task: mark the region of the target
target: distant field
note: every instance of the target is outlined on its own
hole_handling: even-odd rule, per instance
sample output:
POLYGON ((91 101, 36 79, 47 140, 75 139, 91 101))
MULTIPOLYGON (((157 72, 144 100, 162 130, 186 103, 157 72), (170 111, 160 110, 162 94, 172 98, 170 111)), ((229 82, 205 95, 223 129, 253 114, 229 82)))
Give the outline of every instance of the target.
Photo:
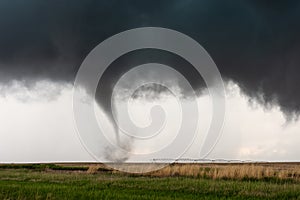
MULTIPOLYGON (((155 172, 139 175, 122 173, 108 168, 101 164, 44 164, 34 165, 30 164, 26 165, 0 165, 0 199, 229 199, 300 199, 300 164, 296 163, 262 163, 260 164, 174 164, 155 172)), ((125 164, 125 167, 144 167, 143 164, 131 164, 131 166, 125 164)))

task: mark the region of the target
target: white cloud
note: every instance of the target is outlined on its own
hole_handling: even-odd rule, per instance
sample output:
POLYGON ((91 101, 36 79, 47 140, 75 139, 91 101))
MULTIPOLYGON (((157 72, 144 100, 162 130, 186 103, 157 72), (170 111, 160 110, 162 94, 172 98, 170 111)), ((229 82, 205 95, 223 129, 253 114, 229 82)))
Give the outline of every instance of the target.
MULTIPOLYGON (((73 120, 72 103, 72 88, 70 84, 58 85, 50 82, 44 83, 30 90, 20 87, 9 92, 9 88, 6 88, 6 95, 0 96, 0 162, 35 162, 58 161, 94 161, 82 146, 75 130, 75 125, 73 120), (56 98, 43 98, 44 94, 47 96, 48 89, 53 95, 58 87, 59 92, 56 98), (21 98, 24 94, 28 97, 26 101, 21 98)), ((227 107, 226 120, 221 138, 215 148, 209 156, 209 158, 216 159, 220 158, 227 159, 285 161, 289 161, 299 160, 300 147, 297 142, 300 141, 300 121, 292 122, 287 124, 283 115, 279 109, 275 107, 267 111, 259 105, 254 106, 249 106, 247 97, 241 94, 237 85, 230 83, 227 86, 227 107)), ((199 134, 194 143, 184 157, 198 158, 204 135, 199 134)), ((144 112, 141 112, 142 104, 137 104, 135 112, 132 113, 132 118, 136 117, 135 122, 145 126, 150 122, 144 112)), ((141 143, 135 146, 145 153, 160 145, 167 143, 166 139, 170 138, 170 132, 165 137, 161 137, 157 143, 144 145, 141 143)), ((204 96, 199 99, 201 113, 210 113, 210 104, 208 96, 204 96)), ((206 130, 210 121, 208 116, 201 117, 202 131, 206 130)), ((168 132, 173 131, 168 123, 168 132)), ((174 124, 179 122, 174 118, 174 124)), ((172 104, 168 104, 168 110, 172 104)), ((131 109, 135 109, 131 104, 131 109)))
MULTIPOLYGON (((90 160, 90 158, 81 146, 74 130, 74 125, 72 115, 72 87, 69 85, 58 85, 62 88, 60 94, 55 98, 51 100, 42 96, 36 96, 35 94, 41 94, 47 92, 47 87, 43 88, 41 87, 30 93, 29 96, 35 96, 26 101, 20 100, 20 90, 17 90, 19 94, 13 93, 0 97, 0 120, 1 124, 0 129, 0 162, 34 162, 57 161, 65 161, 90 160)), ((48 83, 53 89, 57 85, 48 83)), ((25 90, 25 94, 28 98, 28 90, 25 90)))

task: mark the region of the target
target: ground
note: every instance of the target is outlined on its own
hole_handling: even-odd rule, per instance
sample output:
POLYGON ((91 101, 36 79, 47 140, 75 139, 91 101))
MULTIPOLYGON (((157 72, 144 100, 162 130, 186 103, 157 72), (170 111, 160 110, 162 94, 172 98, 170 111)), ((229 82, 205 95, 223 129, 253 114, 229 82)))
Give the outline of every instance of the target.
POLYGON ((0 165, 0 199, 300 199, 300 184, 298 171, 299 165, 295 164, 194 164, 174 164, 159 171, 146 174, 132 174, 122 173, 107 168, 103 165, 89 164, 50 164, 28 165, 0 165))

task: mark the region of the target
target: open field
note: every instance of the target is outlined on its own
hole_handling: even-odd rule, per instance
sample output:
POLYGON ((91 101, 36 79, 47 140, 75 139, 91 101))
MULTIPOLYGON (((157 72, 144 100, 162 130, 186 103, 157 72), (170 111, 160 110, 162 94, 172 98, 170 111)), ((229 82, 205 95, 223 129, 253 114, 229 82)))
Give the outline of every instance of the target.
MULTIPOLYGON (((102 164, 46 164, 34 165, 30 164, 26 165, 0 165, 0 199, 227 199, 300 199, 300 164, 296 163, 262 163, 258 164, 173 164, 158 171, 140 175, 136 174, 128 174, 109 169, 102 164)), ((142 164, 128 164, 124 167, 146 167, 142 164)))

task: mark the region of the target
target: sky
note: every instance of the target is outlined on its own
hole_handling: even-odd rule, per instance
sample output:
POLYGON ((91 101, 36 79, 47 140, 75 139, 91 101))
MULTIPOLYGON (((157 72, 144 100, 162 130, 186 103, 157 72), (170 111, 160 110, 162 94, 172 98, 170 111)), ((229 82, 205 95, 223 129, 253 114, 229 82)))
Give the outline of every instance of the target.
MULTIPOLYGON (((300 2, 292 1, 245 0, 241 1, 193 0, 181 1, 177 0, 151 1, 53 1, 45 2, 33 0, 23 1, 2 0, 0 4, 0 77, 0 162, 92 161, 96 160, 78 135, 72 109, 73 86, 76 74, 82 62, 92 49, 110 36, 129 29, 149 26, 167 28, 182 32, 195 40, 205 48, 217 66, 224 81, 226 92, 226 117, 221 135, 213 151, 207 156, 211 159, 235 159, 246 160, 291 161, 299 160, 300 149, 298 144, 300 125, 299 115, 300 107, 300 96, 298 90, 299 81, 300 21, 300 2)), ((135 66, 149 62, 164 63, 178 70, 188 80, 197 94, 197 102, 200 110, 199 121, 201 125, 190 147, 183 156, 191 158, 199 158, 211 114, 211 100, 200 75, 196 74, 192 66, 183 59, 168 52, 149 49, 130 52, 117 59, 104 73, 96 98, 95 110, 99 120, 104 122, 105 132, 114 141, 114 124, 111 120, 110 102, 105 99, 112 95, 114 85, 124 73, 135 66)), ((173 97, 164 90, 151 88, 141 92, 154 92, 155 98, 134 98, 131 102, 131 119, 142 126, 149 124, 149 109, 155 103, 162 105, 170 114, 164 130, 161 135, 152 141, 130 141, 130 151, 141 153, 159 149, 171 141, 180 119, 176 118, 178 109, 173 97)), ((118 157, 113 150, 109 149, 104 138, 99 144, 100 151, 96 157, 100 160, 109 160, 107 154, 118 157)), ((190 97, 190 92, 175 80, 167 78, 165 82, 172 81, 174 88, 179 90, 184 97, 190 97)), ((122 85, 120 91, 127 91, 128 87, 141 78, 137 77, 122 85)), ((126 155, 126 160, 139 160, 140 158, 126 155)), ((122 101, 118 101, 115 109, 122 109, 122 101)), ((157 156, 168 157, 174 154, 168 152, 157 156)), ((175 150, 182 151, 176 145, 175 150)), ((150 160, 146 155, 143 159, 150 160)), ((189 104, 189 98, 184 103, 189 104)))

